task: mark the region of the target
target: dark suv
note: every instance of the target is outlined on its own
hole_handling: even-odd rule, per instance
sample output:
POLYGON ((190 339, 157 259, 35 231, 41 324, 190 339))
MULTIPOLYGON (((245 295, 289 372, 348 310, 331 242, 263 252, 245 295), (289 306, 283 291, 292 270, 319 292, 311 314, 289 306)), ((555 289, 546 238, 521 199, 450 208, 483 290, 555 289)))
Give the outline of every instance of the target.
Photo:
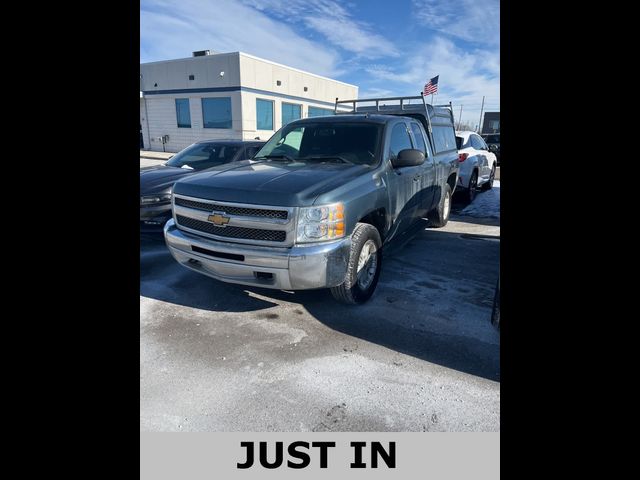
POLYGON ((496 156, 498 165, 500 164, 500 133, 494 134, 483 134, 482 136, 489 149, 489 151, 493 152, 496 156))
POLYGON ((254 141, 226 140, 208 140, 195 143, 171 157, 165 164, 140 169, 140 226, 143 231, 156 230, 161 231, 162 227, 171 216, 171 195, 173 184, 180 178, 214 167, 228 163, 252 158, 266 142, 254 141))

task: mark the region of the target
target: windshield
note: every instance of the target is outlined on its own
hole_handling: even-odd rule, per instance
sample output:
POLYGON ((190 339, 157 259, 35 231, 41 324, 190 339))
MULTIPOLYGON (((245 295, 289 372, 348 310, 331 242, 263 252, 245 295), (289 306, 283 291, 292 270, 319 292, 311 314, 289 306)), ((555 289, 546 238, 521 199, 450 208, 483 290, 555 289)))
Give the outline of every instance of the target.
POLYGON ((235 155, 241 147, 240 146, 215 143, 198 143, 187 148, 178 153, 169 160, 166 165, 173 167, 185 167, 200 170, 209 168, 232 161, 235 155))
POLYGON ((367 123, 318 122, 320 123, 306 123, 302 126, 288 125, 279 130, 261 149, 254 158, 283 158, 290 161, 296 160, 319 161, 335 161, 364 165, 372 165, 376 162, 380 133, 383 125, 367 123))
POLYGON ((459 150, 461 149, 464 142, 464 139, 461 137, 456 136, 456 141, 457 149, 459 150))
POLYGON ((498 135, 487 135, 485 139, 486 143, 500 143, 500 136, 498 135))

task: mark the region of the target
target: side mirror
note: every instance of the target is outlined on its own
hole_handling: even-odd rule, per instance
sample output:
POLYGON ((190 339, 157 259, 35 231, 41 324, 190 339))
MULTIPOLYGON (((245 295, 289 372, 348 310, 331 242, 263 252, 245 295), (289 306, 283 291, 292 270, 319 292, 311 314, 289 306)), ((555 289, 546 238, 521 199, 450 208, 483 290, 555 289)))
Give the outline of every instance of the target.
POLYGON ((404 149, 398 153, 397 157, 391 161, 393 168, 399 168, 404 167, 415 166, 423 164, 425 160, 425 155, 422 151, 415 149, 404 149))

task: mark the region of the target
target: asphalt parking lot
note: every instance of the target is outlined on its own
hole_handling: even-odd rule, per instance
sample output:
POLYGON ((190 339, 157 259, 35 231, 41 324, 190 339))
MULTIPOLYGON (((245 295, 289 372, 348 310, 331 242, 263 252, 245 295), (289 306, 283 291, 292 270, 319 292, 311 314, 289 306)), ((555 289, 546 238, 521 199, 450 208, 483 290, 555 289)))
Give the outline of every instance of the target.
POLYGON ((486 202, 489 215, 454 203, 454 215, 445 229, 430 229, 423 226, 386 250, 380 282, 371 302, 353 308, 336 303, 328 291, 285 292, 225 284, 180 267, 169 254, 160 235, 140 238, 140 428, 144 431, 500 431, 500 335, 490 323, 492 303, 498 274, 500 241, 499 181, 492 191, 480 193, 474 202, 486 202))

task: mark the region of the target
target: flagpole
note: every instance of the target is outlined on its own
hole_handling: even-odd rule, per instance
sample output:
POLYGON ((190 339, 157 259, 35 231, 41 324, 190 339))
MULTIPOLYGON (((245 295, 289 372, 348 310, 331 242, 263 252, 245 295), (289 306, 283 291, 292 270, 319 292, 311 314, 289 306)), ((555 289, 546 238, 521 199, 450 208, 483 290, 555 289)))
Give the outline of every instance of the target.
POLYGON ((478 127, 478 132, 476 133, 480 133, 481 132, 482 120, 483 107, 484 107, 485 96, 483 96, 481 109, 480 114, 480 119, 478 127))

